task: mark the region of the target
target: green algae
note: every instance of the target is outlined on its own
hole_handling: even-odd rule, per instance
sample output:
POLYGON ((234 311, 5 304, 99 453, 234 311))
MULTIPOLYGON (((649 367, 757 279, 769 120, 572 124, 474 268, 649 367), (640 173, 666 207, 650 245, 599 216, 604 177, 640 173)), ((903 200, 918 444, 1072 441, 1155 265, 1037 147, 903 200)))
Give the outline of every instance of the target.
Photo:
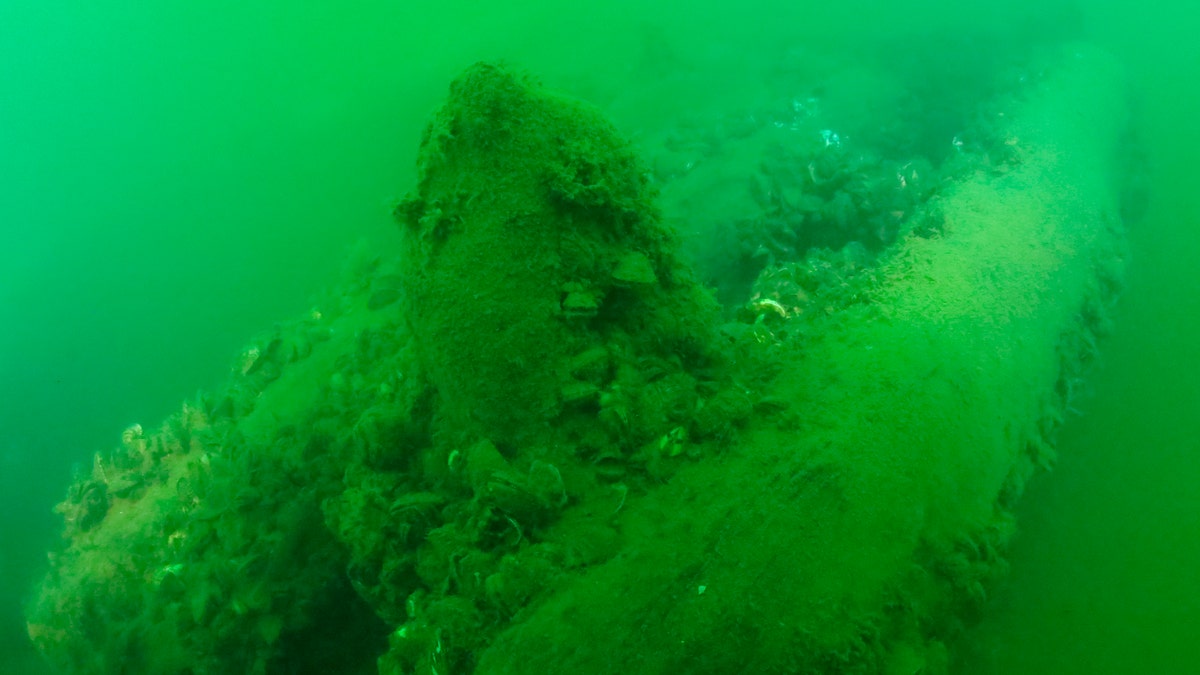
POLYGON ((645 172, 630 147, 595 108, 536 88, 525 76, 493 65, 478 65, 453 83, 450 98, 426 131, 419 157, 417 191, 396 209, 405 230, 404 258, 411 270, 405 285, 406 310, 424 367, 439 395, 439 412, 454 424, 484 435, 505 448, 549 442, 564 410, 563 389, 579 385, 564 376, 573 357, 599 348, 608 349, 613 366, 637 359, 673 356, 693 367, 711 351, 716 305, 677 258, 675 237, 662 225, 645 172))

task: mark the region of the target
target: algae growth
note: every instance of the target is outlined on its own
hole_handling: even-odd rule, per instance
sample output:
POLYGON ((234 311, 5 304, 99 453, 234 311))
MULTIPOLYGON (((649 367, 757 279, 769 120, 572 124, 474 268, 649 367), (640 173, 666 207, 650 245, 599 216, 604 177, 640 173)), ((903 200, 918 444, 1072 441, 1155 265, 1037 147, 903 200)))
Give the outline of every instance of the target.
POLYGON ((744 255, 723 294, 742 296, 725 314, 680 252, 683 244, 658 210, 651 172, 601 113, 506 67, 480 63, 459 76, 422 138, 416 189, 395 208, 404 250, 352 260, 344 284, 304 318, 261 338, 240 357, 226 389, 198 397, 156 430, 129 429, 119 449, 100 455, 61 505, 67 537, 30 611, 29 635, 63 672, 698 673, 759 672, 904 673, 947 671, 947 642, 978 612, 1012 530, 1010 509, 1034 467, 1051 461, 1054 430, 1105 319, 1120 278, 1121 238, 1113 170, 1124 110, 1105 56, 1081 48, 1046 65, 1055 74, 1001 98, 1016 121, 983 130, 977 149, 942 162, 940 182, 929 160, 906 159, 893 186, 890 160, 827 154, 793 196, 765 198, 763 226, 742 231, 769 244, 766 256, 744 255), (1067 118, 1065 101, 1084 102, 1088 126, 1067 118), (821 236, 794 232, 803 222, 823 223, 821 236))

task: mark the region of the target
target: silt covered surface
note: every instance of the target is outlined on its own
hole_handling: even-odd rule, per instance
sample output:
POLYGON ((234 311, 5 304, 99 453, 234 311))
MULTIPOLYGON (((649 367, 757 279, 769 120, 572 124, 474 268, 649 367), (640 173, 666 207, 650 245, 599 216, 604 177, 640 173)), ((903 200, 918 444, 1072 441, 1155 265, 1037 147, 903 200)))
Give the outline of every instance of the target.
POLYGON ((259 338, 240 356, 226 388, 191 401, 157 430, 132 430, 78 482, 62 505, 68 539, 30 610, 30 634, 49 659, 68 672, 258 672, 505 673, 945 672, 948 640, 978 611, 1012 530, 1009 510, 1035 466, 1048 463, 1069 388, 1090 357, 1120 278, 1121 242, 1113 163, 1125 113, 1106 57, 1079 47, 1048 61, 1049 75, 1011 101, 1012 121, 990 131, 1003 150, 948 173, 946 184, 914 203, 883 240, 770 261, 756 278, 752 297, 729 319, 683 260, 640 159, 600 113, 504 66, 477 64, 457 79, 422 139, 416 188, 395 210, 405 239, 402 252, 362 256, 348 266, 344 284, 308 315, 259 338))

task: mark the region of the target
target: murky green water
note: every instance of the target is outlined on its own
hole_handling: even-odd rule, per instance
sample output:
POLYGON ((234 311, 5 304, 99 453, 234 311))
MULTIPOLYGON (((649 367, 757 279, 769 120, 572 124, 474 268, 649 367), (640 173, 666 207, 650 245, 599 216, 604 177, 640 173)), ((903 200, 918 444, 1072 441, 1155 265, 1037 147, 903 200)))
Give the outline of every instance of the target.
MULTIPOLYGON (((1188 673, 1200 654, 1192 639, 1198 616, 1200 429, 1200 350, 1194 337, 1200 311, 1193 157, 1200 146, 1197 31, 1200 17, 1188 6, 1146 8, 1091 1, 1061 12, 1043 3, 967 10, 958 3, 862 3, 851 9, 805 3, 611 5, 589 9, 445 3, 435 12, 377 3, 301 5, 273 2, 170 3, 136 10, 119 3, 10 4, 0 8, 0 247, 0 310, 7 319, 0 345, 0 655, 31 659, 18 672, 41 673, 27 647, 20 604, 58 536, 52 513, 77 464, 88 465, 92 451, 115 444, 126 424, 159 420, 197 389, 220 383, 247 336, 308 309, 310 297, 333 279, 346 246, 363 237, 394 246, 391 204, 411 184, 418 135, 454 75, 478 58, 503 58, 537 72, 548 84, 599 104, 635 141, 656 138, 673 126, 761 106, 781 94, 768 85, 786 66, 798 80, 834 59, 850 60, 891 49, 896 61, 939 74, 924 93, 949 100, 971 94, 971 72, 985 70, 1034 38, 1085 37, 1113 51, 1128 67, 1136 91, 1138 130, 1154 168, 1150 203, 1131 233, 1133 258, 1116 328, 1062 437, 1057 470, 1035 479, 1021 506, 1010 580, 992 591, 992 606, 965 642, 962 672, 1188 673)), ((844 114, 888 118, 887 110, 865 108, 844 114)))

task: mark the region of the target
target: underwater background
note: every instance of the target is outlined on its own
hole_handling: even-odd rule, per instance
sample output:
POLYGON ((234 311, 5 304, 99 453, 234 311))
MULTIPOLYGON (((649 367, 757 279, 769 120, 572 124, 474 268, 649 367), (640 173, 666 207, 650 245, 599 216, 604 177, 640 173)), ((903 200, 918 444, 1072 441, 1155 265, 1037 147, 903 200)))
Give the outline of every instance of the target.
POLYGON ((967 9, 956 3, 866 2, 837 7, 805 2, 607 4, 585 7, 448 2, 431 11, 389 3, 167 2, 139 8, 101 1, 0 5, 0 302, 0 570, 0 661, 14 673, 44 672, 27 643, 21 605, 60 535, 52 506, 93 451, 113 445, 126 425, 159 421, 198 389, 219 384, 248 337, 308 308, 311 296, 335 280, 348 248, 365 237, 376 247, 395 246, 398 235, 389 211, 412 180, 419 132, 454 76, 475 60, 500 58, 529 69, 550 86, 597 103, 635 141, 687 118, 753 106, 767 96, 760 76, 776 69, 781 44, 851 54, 885 43, 899 59, 936 66, 939 46, 962 73, 1003 58, 994 52, 1046 33, 1089 39, 1114 52, 1128 67, 1139 103, 1134 115, 1153 171, 1145 214, 1131 229, 1132 260, 1117 317, 1078 412, 1061 431, 1058 468, 1033 480, 1021 504, 1010 578, 993 592, 989 610, 961 647, 973 673, 1189 673, 1199 661, 1200 589, 1200 347, 1194 336, 1200 321, 1196 180, 1200 16, 1187 4, 1132 7, 1125 3, 1007 3, 967 9))

